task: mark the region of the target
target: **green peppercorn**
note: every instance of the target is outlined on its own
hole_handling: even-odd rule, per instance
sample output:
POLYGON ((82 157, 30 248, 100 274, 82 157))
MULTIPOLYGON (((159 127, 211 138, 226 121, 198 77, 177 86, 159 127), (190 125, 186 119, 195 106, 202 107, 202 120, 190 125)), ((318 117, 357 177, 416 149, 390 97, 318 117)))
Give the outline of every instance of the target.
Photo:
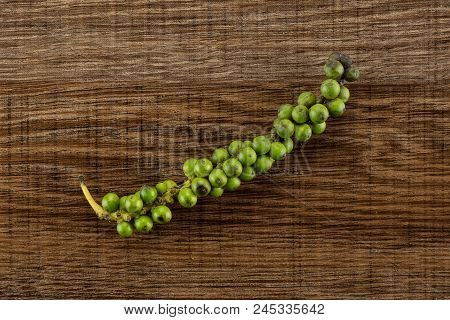
POLYGON ((264 173, 268 171, 269 171, 272 166, 274 160, 271 158, 265 155, 263 155, 258 157, 254 165, 254 166, 256 173, 264 173))
POLYGON ((107 193, 102 199, 102 201, 101 201, 103 209, 107 210, 106 211, 111 213, 117 211, 119 208, 120 204, 120 200, 117 194, 113 193, 107 193))
POLYGON ((334 99, 339 95, 340 91, 340 87, 339 83, 335 80, 331 79, 326 79, 328 80, 323 81, 321 86, 320 89, 321 93, 326 99, 330 100, 334 99))
POLYGON ((292 139, 290 138, 283 140, 283 143, 286 149, 286 153, 291 153, 293 149, 294 145, 294 143, 292 139))
POLYGON ((304 124, 296 126, 295 133, 295 139, 299 142, 305 142, 311 138, 312 132, 311 126, 307 124, 304 124))
POLYGON ((126 199, 125 204, 125 210, 130 213, 137 213, 141 211, 143 207, 143 202, 139 195, 135 195, 137 194, 130 196, 126 199))
POLYGON ((119 203, 120 201, 120 210, 126 210, 125 207, 126 199, 129 197, 127 196, 123 196, 121 197, 119 203))
POLYGON ((307 91, 301 93, 298 98, 298 105, 303 105, 307 107, 309 107, 316 103, 316 98, 314 94, 311 92, 307 92, 307 91))
POLYGON ((267 153, 270 149, 271 143, 270 139, 266 136, 258 136, 253 139, 253 143, 252 146, 255 151, 258 155, 262 155, 267 153))
POLYGON ((147 233, 151 231, 153 227, 153 223, 152 219, 149 216, 143 215, 134 219, 134 226, 137 231, 143 233, 147 233))
POLYGON ((276 118, 273 122, 273 127, 276 128, 279 124, 282 119, 280 119, 276 118))
POLYGON ((307 122, 309 117, 309 111, 307 107, 303 105, 298 105, 293 109, 292 114, 292 118, 296 123, 301 124, 307 122))
POLYGON ((243 167, 240 161, 234 158, 232 158, 227 160, 222 164, 222 168, 225 174, 229 177, 236 177, 240 175, 242 173, 243 167))
POLYGON ((339 80, 342 76, 344 73, 344 68, 342 64, 338 61, 334 60, 329 60, 324 66, 324 71, 327 78, 332 79, 339 80))
POLYGON ((228 159, 229 159, 229 155, 228 151, 224 148, 219 148, 215 149, 212 155, 212 162, 215 166, 216 165, 223 162, 228 159))
POLYGON ((215 168, 217 169, 213 169, 209 175, 209 181, 213 187, 218 187, 220 188, 224 186, 227 182, 227 177, 223 170, 219 169, 215 168))
POLYGON ((339 98, 345 103, 347 103, 350 97, 350 93, 348 88, 342 85, 341 84, 340 92, 338 98, 339 98))
POLYGON ((241 183, 240 179, 237 177, 233 177, 229 179, 228 180, 226 186, 225 184, 225 189, 228 191, 234 191, 238 189, 241 183))
POLYGON ((191 187, 195 195, 200 196, 206 196, 211 190, 211 185, 207 179, 197 177, 192 180, 191 187))
POLYGON ((189 178, 193 177, 195 176, 194 169, 197 159, 191 158, 190 158, 186 160, 183 165, 183 171, 185 175, 189 178))
POLYGON ((255 169, 251 166, 245 166, 242 171, 241 176, 240 174, 239 179, 245 182, 246 182, 250 181, 254 179, 256 175, 256 173, 255 169))
POLYGON ((197 177, 205 177, 209 175, 213 168, 213 166, 210 160, 206 158, 202 158, 197 161, 194 167, 194 172, 197 177))
POLYGON ((238 159, 241 163, 242 165, 247 166, 251 165, 256 161, 257 155, 255 151, 252 147, 244 147, 243 149, 239 151, 238 155, 238 159))
POLYGON ((281 119, 277 127, 275 128, 277 133, 280 137, 285 139, 291 137, 294 132, 295 128, 295 126, 291 121, 287 119, 283 119, 282 121, 281 119))
POLYGON ((329 56, 328 60, 336 60, 340 62, 343 66, 346 69, 350 67, 352 63, 352 62, 351 58, 347 55, 343 53, 339 52, 334 52, 329 56))
POLYGON ((235 140, 231 142, 228 148, 228 151, 231 156, 235 156, 243 146, 243 142, 239 140, 235 140))
POLYGON ((279 142, 273 142, 271 146, 270 155, 272 159, 276 160, 280 160, 284 158, 286 154, 286 148, 283 143, 279 142))
POLYGON ((167 186, 167 190, 172 189, 176 187, 177 187, 177 183, 174 181, 170 179, 165 180, 164 182, 166 185, 167 186))
POLYGON ((346 70, 344 74, 344 79, 347 81, 351 82, 356 81, 359 77, 359 70, 356 68, 352 66, 347 69, 346 70))
POLYGON ((312 132, 317 135, 318 135, 324 132, 326 128, 326 122, 322 122, 324 123, 317 124, 313 124, 312 127, 312 132))
POLYGON ((331 100, 328 104, 328 110, 332 117, 339 117, 343 115, 345 111, 345 104, 341 99, 337 98, 333 100, 331 100))
POLYGON ((167 186, 165 182, 159 182, 156 186, 156 188, 159 194, 163 194, 167 192, 167 186))
POLYGON ((151 204, 156 200, 158 193, 156 188, 155 187, 143 186, 140 191, 140 196, 144 203, 145 204, 151 204))
POLYGON ((186 208, 191 208, 196 205, 197 201, 197 197, 194 193, 191 188, 184 188, 182 189, 181 189, 177 196, 177 199, 181 206, 185 207, 186 208))
POLYGON ((316 123, 321 123, 325 122, 328 118, 329 116, 329 112, 325 105, 319 104, 315 104, 310 108, 309 112, 309 116, 311 120, 311 122, 316 123))
POLYGON ((209 195, 210 195, 214 197, 218 197, 222 196, 222 195, 224 191, 224 189, 222 188, 213 188, 210 193, 209 195))
POLYGON ((130 223, 126 221, 123 221, 118 223, 116 228, 118 233, 121 237, 126 238, 131 237, 131 236, 133 232, 133 227, 130 223))
POLYGON ((164 224, 170 222, 172 218, 172 214, 170 209, 166 206, 164 205, 160 205, 156 207, 151 209, 152 220, 156 223, 159 224, 164 224))
POLYGON ((333 52, 328 58, 328 60, 335 60, 339 61, 340 59, 340 53, 338 52, 333 52))
POLYGON ((278 119, 291 119, 291 115, 293 108, 294 107, 290 104, 284 104, 282 105, 281 105, 278 111, 278 119))

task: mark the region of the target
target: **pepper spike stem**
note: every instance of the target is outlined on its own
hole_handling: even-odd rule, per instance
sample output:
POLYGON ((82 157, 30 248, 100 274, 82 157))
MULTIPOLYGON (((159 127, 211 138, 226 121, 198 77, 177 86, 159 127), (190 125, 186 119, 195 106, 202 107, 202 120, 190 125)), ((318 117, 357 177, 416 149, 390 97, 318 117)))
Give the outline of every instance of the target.
POLYGON ((97 215, 99 219, 104 219, 108 216, 108 212, 105 211, 102 206, 99 205, 94 199, 88 189, 85 183, 85 179, 83 175, 79 177, 80 181, 80 186, 86 199, 93 209, 97 215))
MULTIPOLYGON (((103 209, 103 207, 94 200, 86 185, 84 176, 80 176, 80 185, 86 199, 97 215, 99 219, 104 219, 110 221, 116 221, 119 223, 126 221, 128 222, 137 217, 148 214, 152 209, 161 206, 172 204, 177 193, 182 189, 191 186, 191 182, 194 177, 188 176, 188 179, 177 185, 171 187, 162 194, 158 196, 155 201, 147 205, 138 213, 129 213, 121 209, 110 213, 103 209)), ((331 61, 337 61, 341 64, 334 63, 333 67, 326 65, 325 73, 327 77, 327 82, 333 81, 333 90, 336 86, 336 80, 340 86, 349 82, 353 82, 359 78, 359 72, 357 68, 353 67, 351 58, 343 53, 339 52, 334 52, 329 56, 327 64, 331 61), (328 70, 330 69, 339 69, 337 70, 328 70)), ((328 101, 332 101, 340 91, 336 93, 337 89, 329 93, 323 92, 321 86, 321 95, 317 97, 310 92, 303 92, 312 96, 307 98, 308 104, 324 104, 328 101)), ((279 133, 274 122, 270 133, 266 135, 271 143, 278 141, 283 142, 283 138, 287 141, 293 133, 292 131, 287 138, 283 132, 279 133)), ((315 131, 311 117, 309 122, 304 124, 309 125, 309 137, 300 136, 302 137, 297 139, 301 142, 308 141, 312 133, 317 134, 321 134, 326 129, 326 123, 322 122, 323 126, 318 127, 315 131)), ((127 224, 127 228, 131 228, 130 232, 124 229, 123 232, 118 230, 119 234, 125 237, 131 236, 132 231, 132 227, 127 224)), ((342 114, 342 108, 336 108, 336 117, 342 114)), ((349 96, 348 88, 344 95, 347 103, 349 96)), ((216 168, 222 169, 222 162, 216 164, 216 168)), ((270 168, 275 160, 270 158, 270 166, 263 166, 270 168)), ((322 117, 328 118, 328 112, 327 115, 322 117)), ((236 159, 236 156, 229 159, 236 159)), ((317 115, 316 119, 319 119, 319 115, 317 115)), ((297 138, 297 132, 294 136, 297 138)), ((280 119, 275 120, 280 122, 280 119)))

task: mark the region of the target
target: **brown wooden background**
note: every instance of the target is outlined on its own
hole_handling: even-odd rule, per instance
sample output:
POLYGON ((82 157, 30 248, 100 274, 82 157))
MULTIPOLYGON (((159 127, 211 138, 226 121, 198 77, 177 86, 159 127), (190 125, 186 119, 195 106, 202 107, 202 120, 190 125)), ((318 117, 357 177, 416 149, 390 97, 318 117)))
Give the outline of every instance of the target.
POLYGON ((0 19, 0 298, 291 298, 295 299, 338 298, 450 298, 450 226, 449 77, 450 9, 447 1, 336 1, 1 1, 0 19), (141 185, 169 177, 181 178, 181 161, 192 155, 208 155, 214 148, 236 137, 249 137, 267 128, 281 103, 293 101, 300 90, 316 90, 323 78, 322 65, 329 52, 338 49, 350 54, 361 69, 361 80, 349 86, 352 96, 345 117, 330 122, 326 134, 316 138, 274 170, 270 177, 262 177, 219 199, 205 199, 193 210, 174 209, 174 221, 148 235, 122 240, 116 234, 114 225, 98 221, 79 191, 77 176, 86 173, 93 192, 99 198, 111 189, 126 195, 141 185))

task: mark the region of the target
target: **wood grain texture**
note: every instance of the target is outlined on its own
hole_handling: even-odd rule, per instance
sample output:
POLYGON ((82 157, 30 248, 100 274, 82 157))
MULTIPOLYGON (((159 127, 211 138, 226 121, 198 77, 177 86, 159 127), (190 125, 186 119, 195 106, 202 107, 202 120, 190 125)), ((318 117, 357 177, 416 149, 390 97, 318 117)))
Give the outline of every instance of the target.
POLYGON ((361 1, 89 1, 1 1, 0 24, 0 298, 147 298, 248 298, 297 299, 372 298, 435 299, 450 298, 450 156, 449 77, 450 9, 447 1, 389 0, 361 1), (86 174, 93 192, 98 197, 112 189, 126 195, 144 183, 154 183, 168 177, 181 178, 181 162, 191 155, 208 155, 214 148, 236 137, 249 137, 269 126, 279 104, 292 101, 300 90, 316 90, 322 79, 322 65, 327 55, 336 48, 351 55, 362 72, 361 80, 350 85, 351 97, 345 117, 330 122, 326 134, 316 138, 278 167, 270 177, 261 177, 219 200, 204 198, 194 210, 175 209, 171 225, 156 228, 152 234, 124 240, 115 235, 114 225, 96 219, 80 191, 77 178, 80 173, 86 174))

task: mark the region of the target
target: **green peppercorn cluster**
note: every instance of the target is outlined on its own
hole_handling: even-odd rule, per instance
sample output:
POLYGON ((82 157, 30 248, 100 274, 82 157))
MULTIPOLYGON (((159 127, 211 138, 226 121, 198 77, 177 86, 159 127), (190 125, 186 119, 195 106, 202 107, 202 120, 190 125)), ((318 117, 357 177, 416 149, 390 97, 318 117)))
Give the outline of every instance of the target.
POLYGON ((220 197, 225 192, 231 192, 237 190, 243 182, 252 181, 257 175, 266 173, 270 170, 274 162, 284 159, 286 155, 293 151, 295 144, 304 143, 309 140, 312 136, 321 134, 325 131, 329 117, 339 117, 343 115, 351 93, 344 84, 358 79, 359 75, 358 69, 352 65, 351 59, 345 54, 336 52, 330 55, 324 67, 324 71, 327 79, 323 81, 320 87, 320 97, 309 91, 302 92, 299 96, 295 105, 289 104, 281 104, 270 134, 257 136, 250 140, 234 140, 226 147, 221 147, 214 150, 211 156, 199 159, 191 158, 185 161, 182 168, 187 179, 180 184, 170 179, 160 182, 154 186, 144 186, 138 191, 133 194, 120 197, 114 193, 107 193, 102 199, 100 207, 93 199, 82 180, 81 185, 84 193, 89 202, 101 219, 117 221, 117 232, 123 237, 130 237, 134 230, 141 233, 149 233, 155 224, 166 224, 172 220, 172 212, 168 206, 176 200, 182 207, 191 208, 197 204, 199 198, 207 196, 220 197))

